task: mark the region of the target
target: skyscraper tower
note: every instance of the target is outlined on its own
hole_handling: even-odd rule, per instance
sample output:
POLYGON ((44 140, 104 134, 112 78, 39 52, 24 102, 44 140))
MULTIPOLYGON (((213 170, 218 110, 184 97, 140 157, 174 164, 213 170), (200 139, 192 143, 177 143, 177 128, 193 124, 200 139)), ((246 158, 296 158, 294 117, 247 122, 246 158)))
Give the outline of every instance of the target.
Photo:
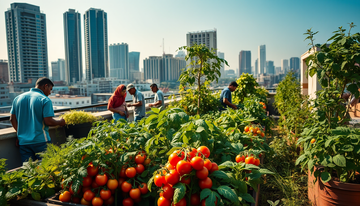
POLYGON ((120 44, 119 43, 117 44, 112 44, 109 46, 110 60, 110 75, 111 77, 115 77, 121 79, 129 79, 129 59, 128 44, 124 43, 120 44))
POLYGON ((281 71, 284 75, 285 74, 288 72, 289 68, 289 64, 287 59, 281 59, 281 71))
POLYGON ((266 46, 264 45, 260 45, 258 48, 258 56, 259 60, 258 65, 258 74, 264 74, 266 71, 266 46))
POLYGON ((140 52, 129 52, 129 69, 133 71, 140 71, 139 66, 140 56, 140 52))
POLYGON ((64 28, 65 55, 65 80, 69 83, 75 83, 82 80, 82 72, 83 74, 82 65, 82 58, 81 35, 81 18, 80 14, 73 9, 68 9, 70 10, 63 14, 64 28))
POLYGON ((40 7, 25 3, 11 3, 11 9, 5 12, 7 43, 8 53, 9 81, 16 82, 28 82, 29 79, 37 79, 44 76, 49 77, 48 66, 47 41, 46 30, 46 15, 40 12, 40 7))
POLYGON ((107 13, 100 9, 91 8, 85 12, 84 17, 84 25, 85 47, 85 53, 86 75, 86 79, 90 80, 94 78, 109 77, 108 54, 108 43, 107 20, 107 13))
POLYGON ((251 51, 247 51, 242 50, 239 54, 239 75, 243 74, 241 73, 246 73, 251 74, 251 51))
POLYGON ((187 46, 190 47, 195 43, 199 45, 201 44, 205 44, 210 50, 213 49, 214 49, 217 54, 217 33, 216 29, 212 30, 209 30, 197 32, 191 32, 187 33, 186 37, 187 41, 187 46))
POLYGON ((256 59, 255 62, 254 75, 255 78, 258 74, 258 59, 256 59))
MULTIPOLYGON (((221 63, 221 66, 220 71, 221 75, 220 78, 223 77, 221 78, 225 78, 226 74, 225 73, 225 69, 224 71, 225 66, 224 63, 221 63)), ((224 59, 224 53, 222 52, 218 52, 218 57, 222 59, 224 59)))
POLYGON ((298 57, 291 57, 290 60, 290 70, 299 70, 300 68, 300 58, 298 57))

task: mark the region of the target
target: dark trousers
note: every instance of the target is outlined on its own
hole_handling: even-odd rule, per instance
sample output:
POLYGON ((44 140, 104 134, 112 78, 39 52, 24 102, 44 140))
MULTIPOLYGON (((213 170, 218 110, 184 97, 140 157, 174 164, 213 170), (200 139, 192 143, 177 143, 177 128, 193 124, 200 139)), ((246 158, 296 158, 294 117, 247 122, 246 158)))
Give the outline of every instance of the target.
POLYGON ((27 162, 29 159, 30 158, 33 160, 41 160, 41 158, 37 153, 43 152, 46 150, 47 146, 48 143, 51 143, 51 141, 46 142, 42 143, 24 145, 20 145, 20 153, 22 161, 23 162, 27 162))

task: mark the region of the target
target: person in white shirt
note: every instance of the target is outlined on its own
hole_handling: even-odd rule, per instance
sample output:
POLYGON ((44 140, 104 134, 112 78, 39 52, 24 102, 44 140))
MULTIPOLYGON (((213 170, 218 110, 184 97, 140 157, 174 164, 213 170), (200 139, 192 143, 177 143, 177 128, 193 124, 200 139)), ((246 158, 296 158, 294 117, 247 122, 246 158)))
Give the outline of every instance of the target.
POLYGON ((151 84, 150 87, 153 92, 154 94, 155 92, 154 102, 153 104, 149 104, 149 107, 160 107, 164 108, 165 106, 164 101, 164 97, 163 92, 159 89, 158 88, 157 84, 151 84))

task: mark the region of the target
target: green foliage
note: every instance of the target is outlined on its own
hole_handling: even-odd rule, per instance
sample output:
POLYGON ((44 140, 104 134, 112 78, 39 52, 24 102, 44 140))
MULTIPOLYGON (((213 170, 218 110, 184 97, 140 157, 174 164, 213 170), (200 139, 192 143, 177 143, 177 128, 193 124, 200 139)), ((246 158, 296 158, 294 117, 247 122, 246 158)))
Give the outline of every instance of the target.
POLYGON ((234 92, 234 94, 233 103, 238 104, 243 102, 245 97, 248 97, 252 95, 258 94, 257 91, 257 87, 259 87, 259 85, 256 81, 256 80, 253 76, 253 75, 247 73, 243 73, 236 81, 238 85, 237 89, 234 92))
POLYGON ((314 113, 310 104, 308 97, 301 94, 301 89, 300 84, 296 77, 294 72, 289 72, 286 76, 284 80, 280 82, 276 90, 275 101, 275 105, 280 114, 279 125, 288 133, 292 133, 298 136, 302 132, 305 127, 309 126, 314 119, 314 113))
POLYGON ((71 111, 64 114, 59 117, 62 117, 64 119, 67 125, 72 125, 86 123, 92 123, 98 120, 94 115, 88 112, 82 111, 71 110, 71 111))
MULTIPOLYGON (((186 50, 187 54, 185 60, 190 62, 186 69, 184 69, 179 78, 180 84, 180 90, 188 85, 192 87, 196 85, 197 87, 196 92, 195 90, 194 95, 197 99, 197 114, 201 114, 200 110, 202 103, 206 102, 206 99, 202 101, 203 96, 206 96, 210 101, 208 84, 211 82, 216 81, 216 83, 221 75, 220 70, 222 62, 228 66, 227 61, 218 57, 213 49, 211 50, 205 45, 199 45, 195 44, 190 47, 186 46, 180 47, 179 50, 186 50)), ((190 107, 193 104, 189 104, 190 107)))

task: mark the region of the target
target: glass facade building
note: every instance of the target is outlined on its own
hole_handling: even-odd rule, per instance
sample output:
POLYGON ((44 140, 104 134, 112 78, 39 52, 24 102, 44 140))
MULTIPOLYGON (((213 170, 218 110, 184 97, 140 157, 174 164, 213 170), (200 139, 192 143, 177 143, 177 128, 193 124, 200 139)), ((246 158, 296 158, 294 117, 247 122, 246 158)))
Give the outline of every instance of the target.
POLYGON ((10 9, 5 12, 6 28, 8 55, 9 81, 24 83, 30 80, 36 80, 41 77, 49 77, 48 64, 47 44, 46 27, 46 15, 40 12, 40 7, 34 5, 23 3, 12 3, 10 9))
POLYGON ((239 75, 246 73, 251 74, 251 51, 247 51, 242 50, 239 54, 239 75))
POLYGON ((70 84, 72 84, 82 80, 82 75, 83 71, 82 66, 82 55, 81 32, 81 18, 80 14, 73 9, 68 9, 70 10, 63 14, 64 28, 65 55, 65 74, 61 73, 66 77, 59 78, 66 81, 70 84))
POLYGON ((140 61, 140 52, 129 52, 129 69, 133 71, 140 71, 139 65, 140 61))
POLYGON ((85 54, 86 79, 91 80, 95 78, 109 77, 108 51, 108 43, 107 20, 107 13, 102 10, 98 9, 91 8, 85 12, 84 17, 85 54))
POLYGON ((119 79, 129 79, 129 57, 128 44, 124 43, 120 44, 119 43, 117 44, 112 44, 109 46, 110 64, 110 75, 111 77, 115 77, 119 79))

